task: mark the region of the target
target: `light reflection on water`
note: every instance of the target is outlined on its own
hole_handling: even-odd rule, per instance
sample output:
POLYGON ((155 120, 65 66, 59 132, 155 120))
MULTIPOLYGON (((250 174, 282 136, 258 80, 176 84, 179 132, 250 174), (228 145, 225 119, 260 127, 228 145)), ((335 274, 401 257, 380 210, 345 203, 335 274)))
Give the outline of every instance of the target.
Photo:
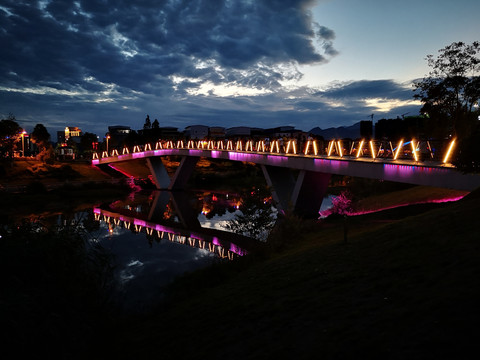
POLYGON ((207 250, 192 247, 169 241, 165 239, 152 239, 145 233, 134 233, 124 228, 116 227, 114 231, 110 232, 106 223, 101 222, 100 229, 101 234, 99 243, 114 256, 114 274, 116 286, 114 300, 127 311, 144 311, 161 299, 163 295, 164 287, 173 281, 176 276, 204 267, 215 261, 215 255, 207 250))
MULTIPOLYGON (((157 219, 149 219, 148 224, 167 222, 161 229, 173 229, 171 233, 159 235, 160 231, 152 231, 151 236, 147 234, 144 220, 159 201, 155 202, 155 193, 147 193, 131 194, 127 200, 116 201, 105 206, 109 211, 105 217, 102 209, 95 208, 94 212, 100 223, 98 238, 100 244, 114 256, 115 265, 114 274, 116 287, 115 300, 126 312, 146 310, 162 298, 165 286, 169 284, 178 276, 209 265, 216 261, 222 261, 219 257, 219 252, 225 257, 240 254, 245 250, 237 251, 234 243, 230 247, 222 248, 222 239, 213 238, 213 242, 203 244, 204 248, 199 248, 198 244, 202 242, 201 237, 194 239, 185 234, 184 224, 179 224, 179 217, 178 210, 172 204, 172 199, 155 212, 157 219), (175 234, 182 234, 184 245, 174 241, 175 234), (142 231, 134 231, 134 222, 144 224, 142 231), (125 227, 126 218, 132 224, 129 229, 125 227), (188 242, 193 240, 197 247, 188 246, 188 242), (121 213, 116 219, 113 214, 117 211, 121 213)), ((197 194, 192 205, 192 198, 183 206, 196 213, 200 228, 190 233, 201 235, 201 227, 227 231, 223 225, 235 216, 238 199, 230 195, 197 194)))
MULTIPOLYGON (((98 237, 100 244, 112 253, 115 259, 116 301, 127 311, 141 311, 146 310, 162 298, 165 286, 169 284, 178 276, 209 265, 218 260, 215 253, 209 250, 180 244, 157 236, 148 235, 145 231, 136 232, 121 226, 115 226, 100 220, 100 233, 98 237)), ((239 199, 231 195, 204 193, 195 197, 199 202, 191 206, 196 208, 198 222, 201 227, 226 231, 225 224, 238 213, 237 206, 239 199)), ((109 204, 113 207, 117 207, 122 210, 132 211, 136 217, 145 216, 151 211, 153 195, 148 195, 144 203, 135 203, 135 196, 130 197, 131 205, 121 201, 109 204)), ((179 220, 177 215, 172 209, 171 203, 158 212, 159 216, 168 221, 179 220)), ((321 210, 326 209, 331 206, 332 197, 328 196, 324 199, 321 210)))

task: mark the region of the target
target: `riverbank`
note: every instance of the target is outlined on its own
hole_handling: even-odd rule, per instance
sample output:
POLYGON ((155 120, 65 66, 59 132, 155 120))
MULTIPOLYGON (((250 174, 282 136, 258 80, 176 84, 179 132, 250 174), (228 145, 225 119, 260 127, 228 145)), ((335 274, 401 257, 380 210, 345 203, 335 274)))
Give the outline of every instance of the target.
POLYGON ((112 176, 103 172, 96 167, 92 166, 90 161, 62 162, 57 162, 53 164, 47 164, 37 160, 28 158, 15 159, 13 162, 6 162, 0 163, 0 190, 12 192, 22 192, 30 183, 41 183, 46 187, 51 189, 65 184, 66 183, 79 184, 87 182, 107 182, 113 180, 112 176))
POLYGON ((310 358, 337 359, 379 358, 384 359, 464 359, 478 352, 476 334, 480 316, 478 309, 480 290, 477 285, 480 269, 480 231, 478 227, 478 214, 480 210, 480 196, 478 191, 456 202, 429 205, 421 211, 416 209, 425 205, 411 205, 409 209, 389 209, 390 217, 383 212, 348 218, 348 242, 344 241, 344 219, 333 219, 304 226, 304 232, 290 239, 294 243, 283 251, 211 268, 183 277, 172 286, 170 301, 153 314, 128 320, 114 335, 118 358, 158 356, 181 359, 200 358, 219 359, 310 358))

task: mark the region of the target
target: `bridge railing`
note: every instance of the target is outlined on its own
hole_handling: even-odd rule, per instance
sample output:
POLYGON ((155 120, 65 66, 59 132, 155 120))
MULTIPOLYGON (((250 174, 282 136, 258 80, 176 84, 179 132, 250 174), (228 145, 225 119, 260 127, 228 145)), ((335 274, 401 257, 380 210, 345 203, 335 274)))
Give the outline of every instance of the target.
POLYGON ((116 157, 121 153, 122 155, 162 149, 190 149, 258 153, 279 154, 293 156, 337 158, 381 160, 408 160, 416 162, 434 161, 446 164, 452 157, 455 144, 455 138, 449 141, 409 140, 401 140, 397 142, 386 140, 369 140, 365 139, 353 140, 334 139, 327 141, 321 141, 313 139, 302 141, 295 139, 280 139, 271 140, 255 139, 223 140, 164 140, 160 139, 154 144, 150 143, 117 149, 113 149, 109 152, 103 151, 100 157, 97 152, 93 154, 93 159, 116 157))

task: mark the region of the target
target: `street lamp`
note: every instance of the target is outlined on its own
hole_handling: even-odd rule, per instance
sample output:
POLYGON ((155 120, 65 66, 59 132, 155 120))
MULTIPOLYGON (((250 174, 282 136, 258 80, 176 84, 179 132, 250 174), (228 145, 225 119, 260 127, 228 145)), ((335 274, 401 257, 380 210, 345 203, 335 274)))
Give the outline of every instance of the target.
POLYGON ((25 130, 21 133, 22 141, 22 157, 25 157, 24 148, 24 137, 27 132, 25 130))
POLYGON ((109 152, 108 142, 110 138, 110 135, 107 135, 106 138, 106 148, 107 154, 108 156, 109 152))

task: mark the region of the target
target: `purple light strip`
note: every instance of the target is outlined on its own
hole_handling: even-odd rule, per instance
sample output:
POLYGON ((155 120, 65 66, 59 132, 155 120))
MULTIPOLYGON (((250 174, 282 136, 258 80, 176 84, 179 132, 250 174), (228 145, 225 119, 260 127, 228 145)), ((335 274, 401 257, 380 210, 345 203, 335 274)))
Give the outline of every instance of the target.
POLYGON ((134 153, 130 154, 133 156, 131 157, 135 159, 140 158, 144 158, 145 156, 145 152, 137 152, 139 153, 134 153))
POLYGON ((392 164, 383 164, 384 169, 387 174, 409 173, 416 172, 423 172, 423 173, 427 172, 429 173, 434 172, 439 173, 443 173, 447 172, 447 170, 443 168, 432 167, 412 165, 392 164))
MULTIPOLYGON (((441 203, 454 202, 462 199, 466 195, 460 195, 462 196, 451 197, 440 199, 436 199, 424 201, 406 203, 389 206, 372 210, 354 211, 348 213, 347 215, 352 216, 356 216, 369 214, 382 211, 403 207, 411 205, 415 205, 433 203, 441 203)), ((327 216, 331 214, 331 209, 326 210, 319 213, 322 217, 327 216)))
POLYGON ((277 155, 267 155, 267 160, 272 163, 279 164, 287 163, 288 162, 288 158, 287 156, 277 155))
MULTIPOLYGON (((208 242, 200 233, 192 232, 188 235, 182 235, 181 232, 175 231, 174 229, 158 224, 152 224, 140 219, 127 217, 102 210, 102 209, 94 207, 93 210, 94 213, 100 215, 104 215, 112 218, 116 218, 122 221, 131 223, 147 228, 168 233, 175 235, 180 235, 199 240, 208 242)), ((232 243, 230 243, 230 251, 240 256, 247 254, 247 251, 243 249, 232 243)), ((220 241, 217 237, 213 237, 211 243, 216 246, 224 248, 220 241)))
POLYGON ((265 155, 260 154, 248 153, 229 151, 228 156, 230 160, 239 161, 243 161, 252 162, 259 161, 265 155))

